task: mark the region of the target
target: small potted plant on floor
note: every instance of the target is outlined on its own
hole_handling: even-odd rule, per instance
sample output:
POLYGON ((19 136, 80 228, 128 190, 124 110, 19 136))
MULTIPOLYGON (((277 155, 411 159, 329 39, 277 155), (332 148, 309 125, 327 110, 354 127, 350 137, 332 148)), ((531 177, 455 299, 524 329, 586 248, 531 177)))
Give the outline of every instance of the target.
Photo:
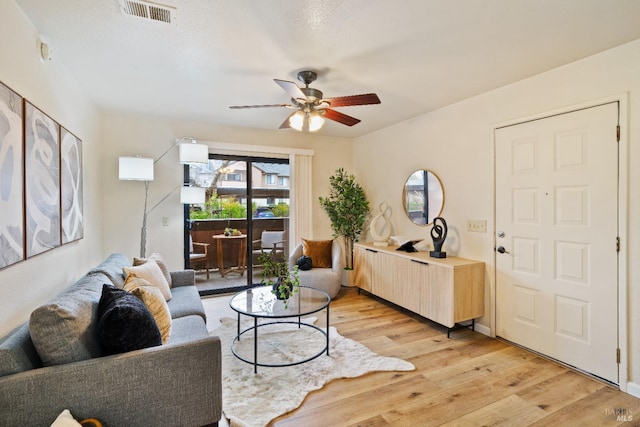
POLYGON ((294 266, 293 271, 289 271, 288 262, 279 255, 268 252, 262 252, 258 257, 258 262, 262 268, 261 273, 262 283, 272 287, 272 292, 277 299, 285 301, 285 307, 287 307, 288 298, 298 292, 299 288, 299 278, 298 265, 294 266))

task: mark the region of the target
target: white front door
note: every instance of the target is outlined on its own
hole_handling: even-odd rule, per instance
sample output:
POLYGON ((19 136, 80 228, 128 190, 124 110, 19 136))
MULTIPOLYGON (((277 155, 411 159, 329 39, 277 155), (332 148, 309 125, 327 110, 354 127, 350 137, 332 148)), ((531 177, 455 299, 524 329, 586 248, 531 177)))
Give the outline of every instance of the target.
POLYGON ((618 312, 617 244, 618 230, 618 149, 616 135, 618 120, 618 102, 598 106, 497 129, 495 134, 496 160, 496 335, 617 384, 618 312))

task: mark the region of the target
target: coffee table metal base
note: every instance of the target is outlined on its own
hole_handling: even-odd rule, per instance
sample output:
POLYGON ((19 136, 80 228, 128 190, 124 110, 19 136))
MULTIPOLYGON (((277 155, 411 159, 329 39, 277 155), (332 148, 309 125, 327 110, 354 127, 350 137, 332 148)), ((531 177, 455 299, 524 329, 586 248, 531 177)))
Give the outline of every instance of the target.
POLYGON ((254 373, 257 373, 257 367, 282 367, 293 366, 305 363, 315 359, 319 357, 326 352, 327 357, 329 354, 329 305, 326 308, 326 318, 327 326, 326 330, 311 324, 300 321, 302 317, 298 317, 298 321, 283 321, 262 323, 258 324, 258 317, 254 317, 254 326, 245 329, 240 332, 240 313, 238 313, 238 333, 231 346, 231 350, 235 357, 254 366, 254 373), (258 363, 258 329, 267 326, 275 324, 290 324, 297 325, 299 328, 306 327, 314 329, 320 332, 326 339, 325 346, 318 353, 299 361, 288 363, 277 364, 273 363, 258 363), (252 331, 254 332, 254 360, 249 360, 238 353, 235 349, 236 342, 240 341, 241 336, 252 331))
MULTIPOLYGON (((237 334, 230 346, 234 356, 240 360, 254 366, 254 373, 257 373, 257 366, 272 367, 281 367, 298 365, 312 360, 325 353, 329 356, 330 297, 326 292, 310 287, 300 286, 292 297, 286 302, 277 299, 273 293, 271 287, 259 286, 237 293, 229 302, 230 307, 238 313, 237 334), (298 329, 305 328, 313 328, 325 336, 325 345, 320 351, 310 356, 306 354, 299 356, 301 360, 284 363, 260 363, 258 356, 258 331, 267 326, 277 324, 288 324, 297 325, 298 329), (316 313, 326 309, 326 330, 309 323, 302 322, 301 318, 316 313), (244 335, 253 333, 253 360, 250 360, 250 349, 244 349, 241 355, 236 345, 244 335), (253 325, 241 331, 241 315, 253 317, 253 325), (261 318, 264 323, 260 323, 261 318)), ((309 353, 316 351, 311 349, 309 353)))

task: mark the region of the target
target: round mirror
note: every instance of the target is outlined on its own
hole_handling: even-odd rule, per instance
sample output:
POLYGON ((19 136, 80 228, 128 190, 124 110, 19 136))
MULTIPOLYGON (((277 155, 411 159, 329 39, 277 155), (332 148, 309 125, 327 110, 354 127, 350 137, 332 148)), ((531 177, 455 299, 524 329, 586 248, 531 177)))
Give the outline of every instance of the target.
POLYGON ((434 218, 440 216, 444 205, 444 190, 441 182, 437 175, 431 171, 427 170, 417 170, 408 178, 404 186, 403 193, 403 204, 406 214, 412 222, 418 225, 426 226, 432 223, 434 218))

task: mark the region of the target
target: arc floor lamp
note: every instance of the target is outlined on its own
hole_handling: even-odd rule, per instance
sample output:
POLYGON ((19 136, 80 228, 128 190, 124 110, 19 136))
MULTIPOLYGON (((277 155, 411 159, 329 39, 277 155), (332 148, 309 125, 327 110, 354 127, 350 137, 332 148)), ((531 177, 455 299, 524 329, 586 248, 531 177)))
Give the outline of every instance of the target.
POLYGON ((176 190, 180 187, 180 202, 183 204, 200 204, 205 202, 205 188, 181 184, 175 187, 151 208, 147 210, 148 200, 148 194, 150 182, 154 180, 154 165, 175 147, 179 147, 179 156, 181 164, 199 163, 208 163, 208 146, 203 144, 198 144, 196 138, 184 137, 174 141, 176 143, 155 159, 150 158, 125 156, 119 157, 119 180, 125 180, 144 181, 145 187, 145 191, 143 217, 141 230, 140 253, 141 258, 146 257, 147 215, 172 194, 176 190), (192 142, 182 142, 189 139, 192 142))

